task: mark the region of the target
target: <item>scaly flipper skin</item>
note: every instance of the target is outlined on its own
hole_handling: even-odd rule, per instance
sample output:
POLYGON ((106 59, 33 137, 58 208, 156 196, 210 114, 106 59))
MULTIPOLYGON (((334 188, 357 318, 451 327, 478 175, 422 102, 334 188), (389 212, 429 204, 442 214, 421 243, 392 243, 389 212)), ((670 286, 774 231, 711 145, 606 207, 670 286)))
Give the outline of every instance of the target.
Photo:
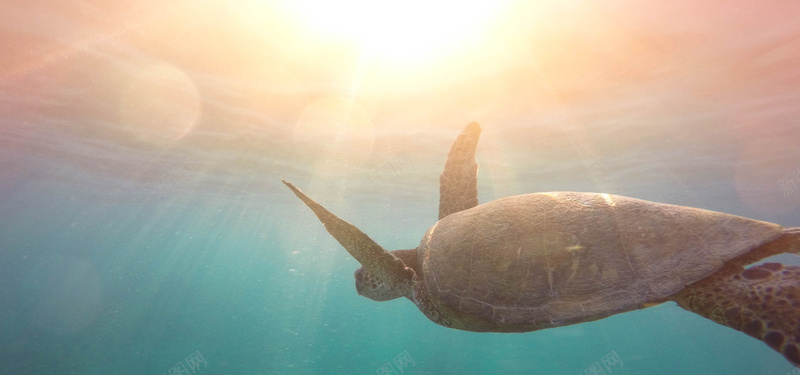
POLYGON ((282 180, 316 215, 324 225, 326 229, 369 273, 376 276, 385 283, 399 291, 408 298, 412 298, 413 281, 416 276, 413 270, 405 265, 403 261, 384 249, 356 227, 349 223, 339 218, 308 197, 292 184, 282 180))
POLYGON ((478 205, 477 192, 477 181, 478 165, 475 160, 476 150, 481 131, 480 126, 475 121, 465 127, 450 149, 444 170, 440 177, 440 193, 439 220, 453 213, 468 209, 478 205))
POLYGON ((753 250, 721 270, 703 280, 688 286, 671 298, 685 309, 696 313, 720 324, 736 329, 765 342, 772 348, 781 353, 796 366, 800 366, 800 275, 800 266, 790 266, 777 263, 768 263, 743 270, 740 265, 752 263, 762 258, 783 253, 800 253, 800 228, 784 229, 783 235, 753 250))
POLYGON ((777 263, 767 263, 744 270, 737 275, 721 278, 712 276, 683 290, 674 297, 675 301, 683 308, 703 316, 717 323, 736 329, 762 341, 781 354, 796 366, 800 366, 800 281, 800 266, 790 266, 777 263))

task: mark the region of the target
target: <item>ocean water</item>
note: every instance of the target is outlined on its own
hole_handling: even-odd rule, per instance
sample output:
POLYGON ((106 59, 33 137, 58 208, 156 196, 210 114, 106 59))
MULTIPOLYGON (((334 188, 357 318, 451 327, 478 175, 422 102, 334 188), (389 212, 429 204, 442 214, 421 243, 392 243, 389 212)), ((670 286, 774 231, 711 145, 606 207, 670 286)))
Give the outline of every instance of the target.
MULTIPOLYGON (((452 140, 469 121, 479 121, 484 129, 478 150, 480 202, 534 191, 595 191, 715 210, 800 227, 800 5, 791 1, 728 5, 707 0, 673 5, 650 1, 615 1, 603 5, 548 3, 537 8, 523 2, 497 27, 503 39, 481 53, 466 54, 439 67, 390 68, 366 60, 351 45, 325 46, 287 25, 275 4, 204 2, 11 2, 0 4, 0 276, 0 374, 775 374, 796 374, 790 364, 763 343, 668 303, 594 322, 522 334, 473 333, 447 329, 430 322, 407 299, 377 303, 356 295, 352 275, 358 265, 279 180, 284 178, 389 249, 413 248, 436 219, 439 175, 452 140)), ((795 256, 782 256, 779 261, 798 263, 795 256)))

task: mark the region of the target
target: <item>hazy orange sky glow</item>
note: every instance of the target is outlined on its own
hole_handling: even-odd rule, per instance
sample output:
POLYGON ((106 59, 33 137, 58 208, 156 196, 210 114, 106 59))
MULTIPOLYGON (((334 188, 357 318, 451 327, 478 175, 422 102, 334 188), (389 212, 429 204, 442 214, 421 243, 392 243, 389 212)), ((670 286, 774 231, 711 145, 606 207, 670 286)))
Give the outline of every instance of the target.
POLYGON ((58 69, 91 53, 93 59, 108 51, 131 53, 130 69, 164 63, 190 74, 212 74, 242 82, 252 92, 254 110, 281 111, 290 116, 308 104, 309 96, 342 95, 358 101, 373 116, 393 122, 399 114, 408 126, 460 112, 464 119, 480 119, 485 112, 512 114, 528 111, 530 102, 540 107, 567 105, 575 101, 602 99, 670 77, 671 82, 686 81, 688 90, 712 96, 731 83, 718 68, 702 72, 710 58, 725 58, 725 44, 748 37, 748 30, 769 28, 791 20, 794 14, 778 9, 720 9, 712 2, 699 2, 689 6, 662 3, 624 2, 597 3, 548 1, 482 2, 460 7, 450 3, 405 2, 387 10, 352 0, 324 6, 308 1, 247 1, 233 3, 218 1, 190 2, 136 2, 125 5, 100 1, 72 4, 67 11, 83 22, 62 18, 46 2, 28 2, 20 9, 4 12, 0 19, 20 34, 7 36, 13 51, 0 58, 3 79, 27 77, 39 70, 58 69), (719 51, 710 51, 704 46, 719 45, 719 51), (706 78, 694 83, 700 73, 706 78), (694 32, 690 39, 682 31, 694 32), (414 106, 413 114, 403 109, 414 106))
MULTIPOLYGON (((792 98, 800 82, 789 66, 800 66, 800 48, 795 25, 800 13, 794 4, 721 6, 712 0, 684 4, 652 1, 570 2, 559 1, 403 2, 384 9, 369 1, 237 1, 119 2, 95 0, 58 5, 43 1, 0 3, 1 40, 7 52, 0 55, 0 81, 7 89, 31 100, 5 110, 21 124, 37 124, 36 116, 55 111, 64 119, 91 111, 92 118, 109 125, 71 130, 90 138, 98 137, 162 153, 183 145, 215 152, 227 149, 247 150, 268 159, 318 160, 318 173, 375 168, 374 163, 393 157, 371 153, 397 153, 451 133, 472 120, 492 125, 488 130, 501 132, 522 124, 537 125, 537 144, 524 144, 513 132, 484 143, 490 160, 524 159, 529 150, 557 150, 566 146, 588 166, 616 151, 649 141, 644 134, 613 134, 610 129, 622 122, 654 126, 663 120, 674 124, 703 115, 714 120, 706 122, 745 148, 762 126, 781 123, 792 114, 765 109, 760 97, 792 98), (262 145, 279 139, 293 142, 290 150, 262 145), (422 131, 436 136, 422 141, 410 139, 422 131), (70 101, 75 105, 53 109, 50 104, 70 101)), ((697 144, 688 121, 686 136, 673 138, 683 145, 697 144)), ((764 179, 777 180, 794 169, 786 165, 764 179)))

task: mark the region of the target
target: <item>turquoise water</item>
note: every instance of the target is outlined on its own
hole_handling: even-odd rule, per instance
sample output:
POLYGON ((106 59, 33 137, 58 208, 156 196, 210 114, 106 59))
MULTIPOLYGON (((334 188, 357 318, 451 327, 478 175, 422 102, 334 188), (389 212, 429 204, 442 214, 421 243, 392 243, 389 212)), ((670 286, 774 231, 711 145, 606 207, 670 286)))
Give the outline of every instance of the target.
POLYGON ((800 226, 800 27, 800 5, 780 3, 730 9, 699 1, 690 9, 660 4, 619 2, 598 9, 564 8, 547 35, 523 35, 529 50, 508 49, 494 62, 475 58, 472 73, 421 82, 406 72, 413 85, 361 81, 361 91, 352 89, 357 59, 339 55, 313 59, 287 52, 274 34, 253 35, 235 9, 213 2, 191 5, 77 3, 63 9, 33 3, 0 6, 0 30, 5 49, 0 62, 0 374, 776 374, 792 374, 792 366, 764 344, 668 303, 594 322, 524 334, 471 333, 443 328, 427 320, 407 299, 377 303, 356 295, 352 275, 358 265, 279 180, 285 178, 389 249, 413 248, 437 216, 438 178, 451 142, 468 121, 479 120, 484 130, 478 150, 480 201, 539 191, 597 191, 721 211, 791 226, 800 226), (572 23, 589 12, 590 23, 572 23))

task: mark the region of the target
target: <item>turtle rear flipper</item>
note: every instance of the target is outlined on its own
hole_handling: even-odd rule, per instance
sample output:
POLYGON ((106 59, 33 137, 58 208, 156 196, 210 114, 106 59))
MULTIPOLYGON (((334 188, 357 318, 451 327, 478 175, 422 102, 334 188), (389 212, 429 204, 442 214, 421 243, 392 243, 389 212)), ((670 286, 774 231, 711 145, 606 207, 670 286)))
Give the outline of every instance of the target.
MULTIPOLYGON (((741 271, 737 274, 722 276, 715 274, 699 282, 689 286, 672 298, 683 308, 696 313, 720 324, 736 329, 762 341, 781 354, 794 365, 800 366, 800 266, 793 266, 776 263, 767 263, 741 271)), ((792 242, 786 252, 796 253, 800 248, 800 234, 787 232, 787 236, 792 242)))

